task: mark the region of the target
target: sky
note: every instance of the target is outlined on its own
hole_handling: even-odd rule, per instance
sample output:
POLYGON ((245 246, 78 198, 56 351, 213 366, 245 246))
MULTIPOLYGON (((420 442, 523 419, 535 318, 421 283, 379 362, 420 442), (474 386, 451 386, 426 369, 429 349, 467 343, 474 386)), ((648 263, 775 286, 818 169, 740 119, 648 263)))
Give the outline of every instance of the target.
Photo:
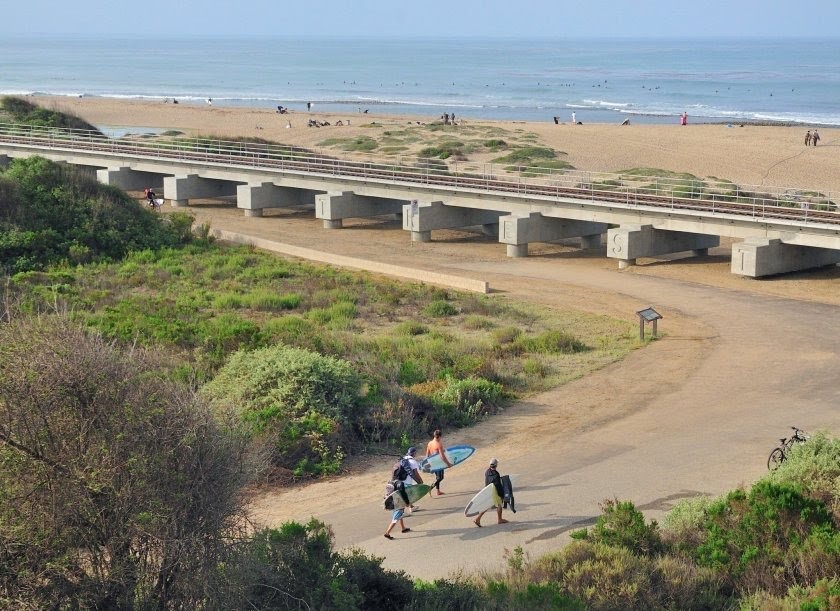
POLYGON ((413 2, 398 0, 76 0, 67 3, 54 0, 27 0, 5 3, 0 21, 0 37, 43 35, 136 36, 139 44, 148 44, 158 37, 271 35, 300 37, 337 36, 380 37, 384 36, 423 37, 610 37, 807 36, 816 38, 837 36, 840 19, 840 0, 705 0, 701 2, 652 0, 421 0, 413 2))

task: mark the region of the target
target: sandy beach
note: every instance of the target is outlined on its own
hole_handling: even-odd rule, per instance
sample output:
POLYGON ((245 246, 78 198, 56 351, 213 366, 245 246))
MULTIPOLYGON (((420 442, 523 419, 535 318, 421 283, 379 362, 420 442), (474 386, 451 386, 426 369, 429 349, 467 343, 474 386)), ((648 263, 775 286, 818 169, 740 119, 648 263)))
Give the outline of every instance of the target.
MULTIPOLYGON (((579 170, 614 171, 642 167, 689 173, 699 177, 714 177, 731 180, 741 185, 773 186, 825 191, 840 191, 840 128, 822 128, 820 146, 804 147, 805 126, 698 124, 679 125, 679 117, 675 116, 671 124, 602 124, 572 125, 569 117, 557 126, 548 116, 544 122, 488 121, 467 121, 451 128, 447 136, 458 137, 459 128, 481 126, 502 130, 506 134, 524 136, 536 144, 554 149, 559 157, 579 170)), ((294 110, 282 115, 270 109, 228 107, 86 97, 79 98, 35 96, 30 99, 45 107, 73 113, 97 126, 140 127, 181 131, 189 135, 212 135, 222 137, 256 137, 291 145, 319 149, 325 140, 339 138, 375 137, 385 132, 435 122, 438 116, 401 116, 354 113, 332 114, 294 110), (309 118, 329 122, 330 126, 318 128, 306 127, 309 118), (336 126, 338 119, 346 125, 336 126)), ((489 162, 493 155, 471 155, 471 161, 489 162)))

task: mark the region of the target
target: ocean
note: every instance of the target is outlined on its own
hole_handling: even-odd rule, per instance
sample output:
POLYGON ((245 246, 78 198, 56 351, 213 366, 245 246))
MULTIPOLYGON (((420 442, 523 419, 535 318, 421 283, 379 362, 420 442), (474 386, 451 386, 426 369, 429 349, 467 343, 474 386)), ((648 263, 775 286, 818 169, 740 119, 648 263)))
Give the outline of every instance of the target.
POLYGON ((614 40, 481 39, 244 38, 181 38, 139 33, 135 38, 101 39, 26 37, 0 38, 0 95, 42 94, 123 98, 176 99, 181 103, 203 103, 211 97, 214 105, 304 109, 309 101, 314 111, 395 113, 439 117, 445 112, 457 117, 514 120, 570 122, 573 111, 578 122, 676 123, 684 111, 692 122, 767 122, 840 126, 840 39, 624 39, 614 40))

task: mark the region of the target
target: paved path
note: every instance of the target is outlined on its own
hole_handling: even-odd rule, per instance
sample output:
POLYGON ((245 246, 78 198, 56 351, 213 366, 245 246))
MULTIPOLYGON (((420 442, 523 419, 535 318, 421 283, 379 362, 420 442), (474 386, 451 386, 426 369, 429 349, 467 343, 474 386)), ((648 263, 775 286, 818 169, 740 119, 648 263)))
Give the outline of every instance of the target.
POLYGON ((465 566, 468 570, 501 568, 503 551, 521 545, 532 556, 557 548, 571 530, 591 522, 604 498, 630 499, 651 517, 658 517, 679 499, 700 494, 716 494, 752 481, 766 471, 765 459, 778 437, 786 434, 789 426, 840 431, 840 385, 836 384, 840 366, 840 307, 758 294, 762 281, 746 281, 736 290, 609 269, 593 261, 559 257, 505 258, 498 244, 452 241, 409 248, 404 233, 363 227, 358 233, 327 232, 302 219, 245 224, 231 215, 213 215, 213 225, 353 256, 386 257, 389 262, 484 279, 502 295, 633 318, 633 311, 653 304, 665 317, 659 324, 665 338, 590 376, 521 403, 486 423, 444 437, 447 443, 466 442, 480 448, 473 459, 449 472, 444 483, 445 497, 423 499, 421 511, 406 519, 414 532, 389 541, 382 537, 388 514, 379 508, 378 494, 391 461, 383 460, 359 475, 264 497, 257 504, 258 514, 271 523, 315 515, 333 526, 338 547, 357 546, 385 558, 385 565, 422 578, 442 577, 465 566), (516 512, 508 525, 496 526, 488 513, 485 528, 477 529, 462 515, 463 506, 482 485, 485 463, 497 455, 502 473, 521 473, 516 512), (328 500, 346 493, 348 485, 359 491, 340 503, 328 500))

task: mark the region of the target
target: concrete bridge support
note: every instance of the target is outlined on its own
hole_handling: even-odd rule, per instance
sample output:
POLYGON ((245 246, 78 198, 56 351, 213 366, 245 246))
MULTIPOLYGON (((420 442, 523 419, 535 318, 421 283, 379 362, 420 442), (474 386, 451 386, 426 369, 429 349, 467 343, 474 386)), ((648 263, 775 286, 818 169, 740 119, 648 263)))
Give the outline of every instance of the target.
POLYGON ((163 175, 150 172, 145 172, 134 170, 129 167, 120 167, 116 168, 97 169, 96 174, 97 181, 103 184, 110 185, 126 190, 139 190, 148 187, 159 189, 163 187, 163 175))
POLYGON ((411 241, 431 242, 431 231, 437 229, 444 229, 459 228, 482 225, 485 232, 495 234, 493 225, 498 225, 501 213, 496 211, 448 206, 439 201, 403 205, 403 229, 411 232, 411 241))
POLYGON ((264 182, 257 184, 237 185, 236 190, 237 207, 244 210, 245 216, 262 217, 264 208, 291 208, 313 203, 315 196, 315 192, 308 189, 302 189, 278 186, 270 182, 264 182))
POLYGON ((204 178, 196 174, 192 174, 184 176, 164 176, 164 197, 172 202, 172 207, 182 207, 187 206, 190 199, 203 198, 211 198, 236 195, 238 183, 233 181, 204 178))
POLYGON ((400 213, 406 201, 401 199, 379 198, 361 196, 349 191, 343 192, 331 192, 315 195, 316 218, 322 219, 324 228, 333 229, 343 227, 343 218, 352 218, 369 217, 400 213))
POLYGON ((746 239, 741 243, 736 243, 732 245, 731 273, 755 278, 789 272, 815 268, 840 263, 840 250, 785 244, 779 239, 775 239, 755 237, 746 239))
POLYGON ((9 156, 4 154, 0 154, 0 169, 4 169, 8 168, 11 162, 12 158, 9 156))
POLYGON ((619 259, 619 268, 623 269, 634 264, 637 258, 654 256, 686 251, 691 251, 698 256, 708 254, 708 249, 719 245, 721 239, 717 236, 655 229, 652 225, 626 225, 608 230, 607 249, 607 257, 619 259))
POLYGON ((507 245, 507 256, 512 257, 523 257, 528 255, 528 243, 533 242, 551 242, 570 237, 582 237, 583 248, 595 248, 600 247, 600 235, 607 230, 607 224, 548 217, 543 216, 540 212, 534 212, 527 215, 515 215, 503 216, 499 219, 500 225, 499 242, 507 245))

